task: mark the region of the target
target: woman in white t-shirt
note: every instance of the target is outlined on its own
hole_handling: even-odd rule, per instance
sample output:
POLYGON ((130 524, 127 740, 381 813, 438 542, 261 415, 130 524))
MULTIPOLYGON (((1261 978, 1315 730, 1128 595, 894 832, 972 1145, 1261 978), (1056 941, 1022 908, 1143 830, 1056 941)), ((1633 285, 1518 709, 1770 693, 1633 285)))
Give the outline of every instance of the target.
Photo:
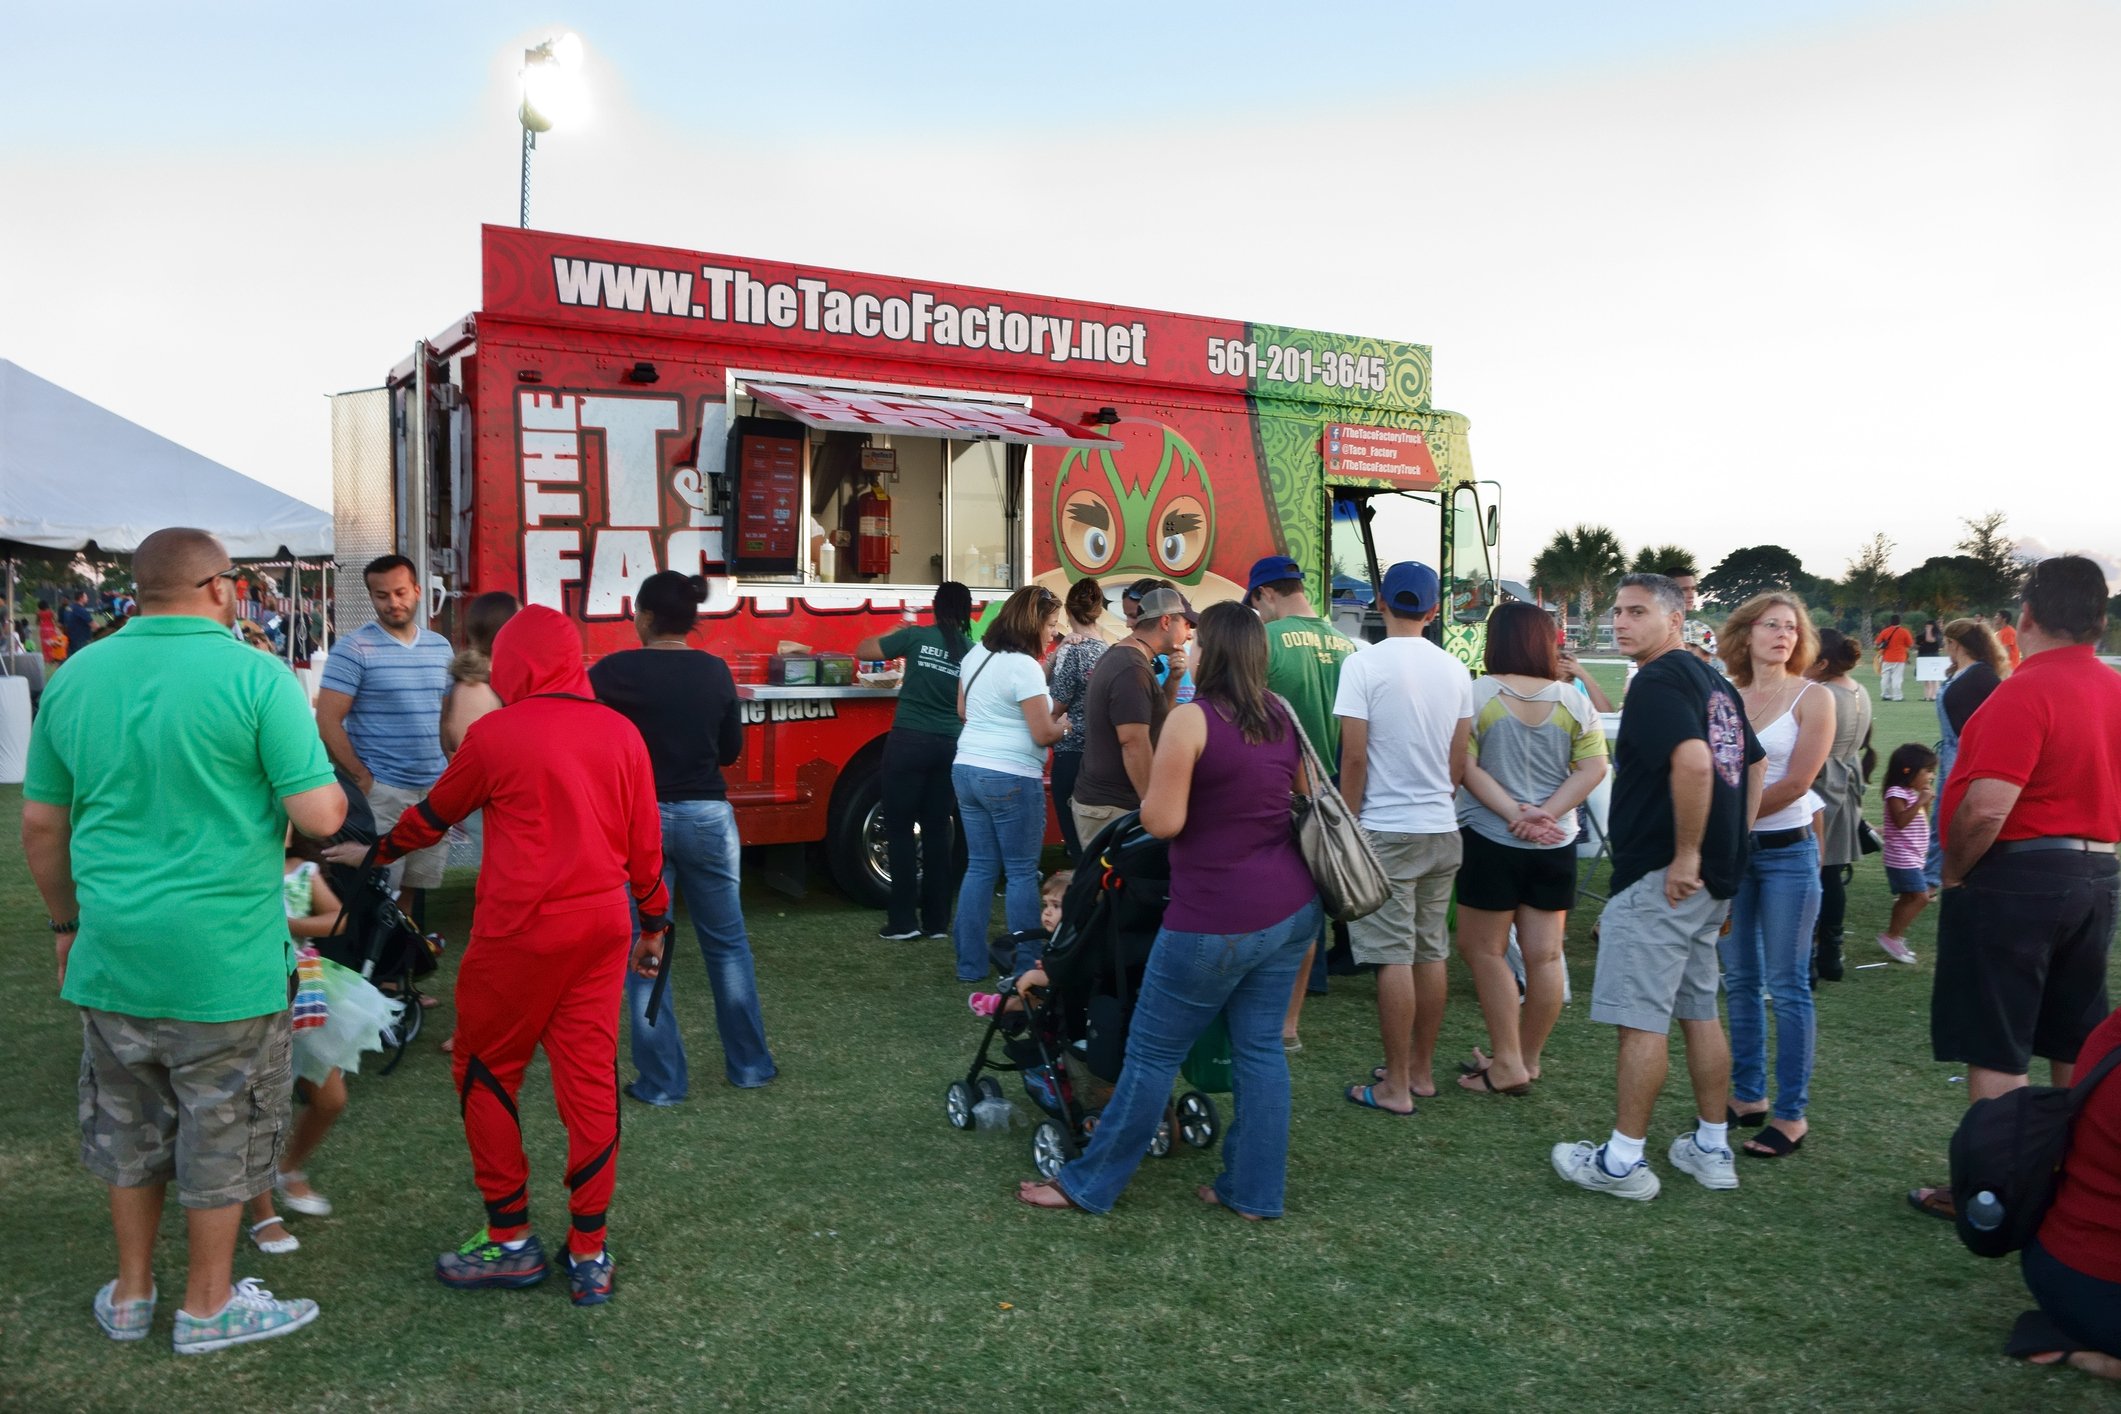
POLYGON ((1006 879, 1005 916, 1011 934, 1035 934, 1040 916, 1037 863, 1047 813, 1044 777, 1046 750, 1066 734, 1069 718, 1052 704, 1042 664, 1044 653, 1060 635, 1061 602, 1051 591, 1033 584, 1014 592, 959 667, 958 711, 965 724, 959 737, 951 776, 969 856, 952 930, 959 981, 984 982, 993 967, 986 937, 997 876, 1006 879))

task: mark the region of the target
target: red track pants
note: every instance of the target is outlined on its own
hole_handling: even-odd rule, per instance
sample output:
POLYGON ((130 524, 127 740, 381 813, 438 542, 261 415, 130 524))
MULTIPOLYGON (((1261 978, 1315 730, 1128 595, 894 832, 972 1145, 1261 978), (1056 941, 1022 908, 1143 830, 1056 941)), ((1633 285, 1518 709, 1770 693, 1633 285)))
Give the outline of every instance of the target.
POLYGON ((503 936, 472 934, 457 973, 455 992, 457 1020, 453 1067, 465 1129, 493 1241, 513 1240, 529 1233, 526 1160, 517 1105, 518 1092, 534 1047, 543 1046, 550 1069, 557 1108, 568 1134, 569 1246, 579 1256, 590 1256, 604 1249, 606 1213, 614 1187, 619 1136, 617 1042, 632 918, 623 898, 608 906, 549 916, 533 931, 503 936))

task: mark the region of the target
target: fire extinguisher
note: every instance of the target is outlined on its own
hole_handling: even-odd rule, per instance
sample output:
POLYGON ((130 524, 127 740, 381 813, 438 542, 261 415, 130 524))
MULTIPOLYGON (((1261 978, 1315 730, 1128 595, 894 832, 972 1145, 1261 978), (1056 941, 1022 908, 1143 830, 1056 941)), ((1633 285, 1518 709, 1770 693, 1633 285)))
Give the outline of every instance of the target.
POLYGON ((887 575, 891 572, 892 546, 890 498, 879 483, 873 483, 856 501, 857 528, 855 570, 864 575, 887 575))

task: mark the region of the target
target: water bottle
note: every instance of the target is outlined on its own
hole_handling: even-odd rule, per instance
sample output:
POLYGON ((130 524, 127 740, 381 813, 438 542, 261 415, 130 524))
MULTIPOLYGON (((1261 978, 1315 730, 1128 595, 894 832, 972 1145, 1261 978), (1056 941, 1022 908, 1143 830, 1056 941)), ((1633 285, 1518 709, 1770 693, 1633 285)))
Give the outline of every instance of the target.
POLYGON ((980 1131, 999 1131, 1011 1128, 1015 1117, 1015 1108, 1007 1099, 999 1097, 989 1097, 976 1104, 973 1111, 976 1129, 980 1131))
POLYGON ((1996 1194, 1989 1190, 1981 1190, 1970 1202, 1966 1214, 1969 1224, 1978 1231, 1987 1232, 1996 1230, 2003 1222, 2005 1215, 2004 1207, 1996 1194))

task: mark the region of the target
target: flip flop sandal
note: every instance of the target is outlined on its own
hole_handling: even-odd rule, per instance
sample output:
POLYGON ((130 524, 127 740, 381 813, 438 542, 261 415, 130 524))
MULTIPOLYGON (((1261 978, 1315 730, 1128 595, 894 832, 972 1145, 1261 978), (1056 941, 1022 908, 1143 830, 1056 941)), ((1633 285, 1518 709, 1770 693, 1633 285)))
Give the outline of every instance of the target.
POLYGON ((1052 1212, 1072 1210, 1081 1211, 1079 1207, 1058 1184, 1051 1181, 1042 1181, 1038 1186, 1048 1188, 1064 1201, 1058 1206, 1034 1201, 1025 1195, 1025 1190, 1021 1185, 1017 1193, 1017 1198, 1020 1203, 1040 1210, 1052 1212))
POLYGON ((1765 1160, 1785 1158, 1797 1151, 1804 1143, 1803 1137, 1792 1139, 1784 1131, 1770 1127, 1764 1127, 1757 1136, 1747 1141, 1740 1151, 1748 1157, 1765 1160), (1762 1147, 1756 1149, 1750 1146, 1757 1144, 1762 1147))
POLYGON ((1418 1111, 1418 1104, 1404 1112, 1392 1109, 1377 1102, 1374 1097, 1374 1086, 1364 1085, 1349 1085, 1344 1092, 1344 1098, 1351 1104, 1398 1118, 1411 1119, 1418 1111))
MULTIPOLYGON (((1388 1079, 1388 1071, 1384 1066, 1373 1067, 1372 1075, 1374 1082, 1382 1083, 1388 1079)), ((1438 1097, 1439 1091, 1433 1091, 1425 1095, 1418 1092, 1411 1092, 1415 1099, 1433 1099, 1438 1097)))
POLYGON ((1956 1222, 1957 1210, 1949 1189, 1945 1187, 1920 1188, 1909 1191, 1906 1197, 1908 1204, 1917 1212, 1949 1222, 1956 1222))
POLYGON ((1727 1125, 1737 1127, 1755 1128, 1765 1125, 1771 1116, 1771 1107, 1765 1107, 1760 1110, 1748 1113, 1737 1112, 1735 1106, 1727 1106, 1727 1125))
MULTIPOLYGON (((1532 1082, 1528 1081, 1509 1087, 1497 1087, 1493 1081, 1489 1069, 1484 1067, 1470 1073, 1469 1078, 1477 1078, 1486 1093, 1503 1097, 1520 1097, 1531 1093, 1532 1082)), ((1462 1084, 1458 1087, 1470 1093, 1483 1093, 1468 1086, 1462 1084)))
POLYGON ((1469 1076, 1483 1073, 1493 1061, 1480 1047, 1475 1046, 1472 1051, 1477 1060, 1469 1062, 1463 1061, 1458 1063, 1457 1068, 1460 1074, 1469 1076))

